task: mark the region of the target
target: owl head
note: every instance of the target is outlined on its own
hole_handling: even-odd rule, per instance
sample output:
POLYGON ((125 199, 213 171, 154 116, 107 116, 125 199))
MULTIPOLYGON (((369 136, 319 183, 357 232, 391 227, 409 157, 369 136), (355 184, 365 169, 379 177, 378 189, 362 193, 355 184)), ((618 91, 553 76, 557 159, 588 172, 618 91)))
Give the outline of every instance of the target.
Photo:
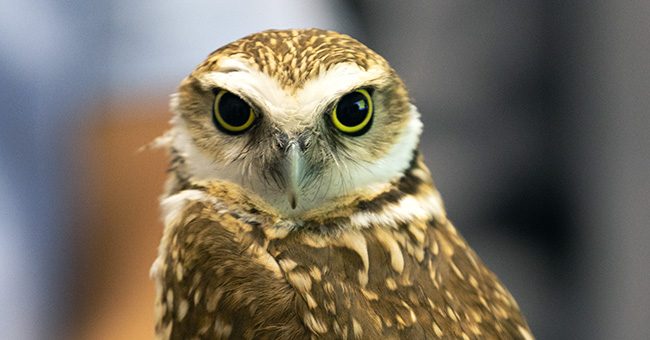
POLYGON ((295 217, 314 209, 330 206, 334 207, 341 201, 382 191, 408 168, 418 143, 422 125, 416 108, 411 104, 404 84, 384 59, 364 45, 349 36, 330 31, 310 29, 306 30, 270 30, 244 37, 213 52, 181 83, 178 93, 172 97, 171 108, 174 115, 169 136, 176 169, 181 177, 197 181, 228 181, 265 202, 282 216, 295 217))

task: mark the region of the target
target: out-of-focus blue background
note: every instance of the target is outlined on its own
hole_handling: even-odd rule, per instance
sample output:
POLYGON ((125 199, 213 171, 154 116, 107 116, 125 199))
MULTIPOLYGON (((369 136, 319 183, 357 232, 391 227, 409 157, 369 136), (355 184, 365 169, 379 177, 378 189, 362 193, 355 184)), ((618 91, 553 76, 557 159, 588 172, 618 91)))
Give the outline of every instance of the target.
POLYGON ((134 151, 138 145, 119 144, 141 134, 151 138, 164 129, 166 99, 185 75, 213 49, 244 35, 268 28, 312 27, 331 28, 354 36, 387 58, 404 79, 426 123, 421 147, 455 224, 481 256, 514 293, 539 339, 650 339, 650 137, 650 2, 534 1, 512 3, 457 1, 258 1, 88 1, 0 0, 0 271, 0 339, 103 338, 138 338, 152 327, 149 314, 152 292, 144 267, 153 260, 161 226, 149 214, 155 214, 156 195, 144 196, 146 182, 127 178, 151 178, 155 190, 161 191, 165 163, 134 151), (122 214, 132 216, 133 225, 117 222, 122 214), (138 166, 137 156, 159 172, 138 166), (131 202, 143 202, 143 209, 131 202))

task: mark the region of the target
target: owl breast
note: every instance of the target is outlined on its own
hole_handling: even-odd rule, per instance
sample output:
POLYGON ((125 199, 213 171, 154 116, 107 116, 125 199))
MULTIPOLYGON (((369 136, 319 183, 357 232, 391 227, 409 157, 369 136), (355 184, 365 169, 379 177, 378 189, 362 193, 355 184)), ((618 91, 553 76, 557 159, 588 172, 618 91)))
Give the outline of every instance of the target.
POLYGON ((271 338, 294 339, 315 337, 330 338, 513 338, 528 339, 532 338, 514 300, 497 279, 483 264, 445 217, 437 193, 427 178, 428 170, 418 160, 405 175, 388 190, 377 196, 356 201, 355 208, 338 216, 304 221, 291 221, 266 213, 241 196, 233 196, 227 184, 202 186, 198 184, 165 199, 162 203, 170 208, 155 277, 158 285, 158 335, 162 338, 214 337, 219 338, 271 338))

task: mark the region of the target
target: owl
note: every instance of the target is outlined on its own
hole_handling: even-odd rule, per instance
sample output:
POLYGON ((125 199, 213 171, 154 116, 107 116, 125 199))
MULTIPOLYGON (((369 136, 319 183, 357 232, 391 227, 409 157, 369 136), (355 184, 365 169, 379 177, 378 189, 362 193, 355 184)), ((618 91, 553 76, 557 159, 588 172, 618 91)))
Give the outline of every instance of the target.
POLYGON ((348 35, 317 29, 270 30, 248 36, 215 50, 182 83, 171 101, 171 129, 161 138, 170 155, 169 177, 161 204, 165 229, 151 273, 156 285, 156 333, 159 339, 420 339, 447 338, 470 339, 533 339, 532 334, 513 297, 473 251, 449 221, 440 196, 417 148, 423 126, 417 108, 412 105, 405 85, 385 59, 348 35))

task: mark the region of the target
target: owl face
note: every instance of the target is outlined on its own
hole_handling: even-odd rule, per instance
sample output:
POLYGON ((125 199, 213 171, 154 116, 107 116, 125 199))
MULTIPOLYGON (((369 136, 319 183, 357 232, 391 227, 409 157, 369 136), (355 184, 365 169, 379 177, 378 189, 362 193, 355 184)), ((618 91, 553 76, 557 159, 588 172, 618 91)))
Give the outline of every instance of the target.
POLYGON ((353 38, 330 31, 314 30, 263 31, 236 41, 214 52, 183 81, 178 92, 172 99, 172 146, 183 159, 185 175, 195 180, 220 180, 235 183, 251 194, 256 195, 283 216, 296 217, 313 209, 335 205, 343 199, 380 191, 391 181, 399 177, 408 166, 418 142, 421 126, 417 110, 410 104, 407 92, 402 82, 384 59, 353 38))

